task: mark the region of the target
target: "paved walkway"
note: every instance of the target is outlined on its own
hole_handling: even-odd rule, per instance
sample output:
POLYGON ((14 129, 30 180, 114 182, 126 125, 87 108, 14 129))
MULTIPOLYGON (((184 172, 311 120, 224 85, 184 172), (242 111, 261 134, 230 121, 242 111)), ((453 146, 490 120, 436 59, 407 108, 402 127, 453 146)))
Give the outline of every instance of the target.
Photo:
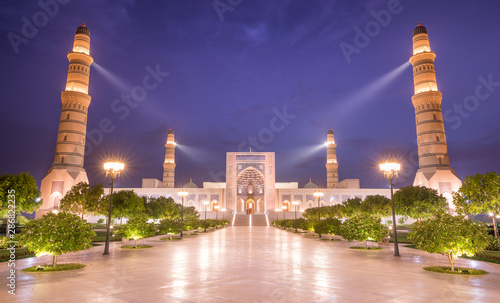
MULTIPOLYGON (((497 302, 500 297, 500 265, 460 259, 457 265, 484 269, 491 273, 484 276, 469 277, 441 274, 424 271, 422 267, 432 265, 447 265, 446 257, 401 247, 402 258, 392 257, 392 246, 379 251, 360 251, 348 249, 353 243, 324 241, 270 227, 228 227, 224 229, 195 236, 188 236, 182 241, 160 241, 155 238, 145 241, 156 247, 134 251, 120 249, 118 243, 112 243, 110 256, 102 256, 103 247, 95 247, 87 251, 58 257, 60 262, 79 262, 87 264, 86 268, 74 271, 51 273, 17 273, 17 296, 8 295, 5 281, 9 270, 7 263, 0 263, 0 275, 3 281, 0 287, 0 302, 227 302, 497 302)), ((51 262, 51 257, 18 260, 16 266, 17 270, 33 265, 51 262)))

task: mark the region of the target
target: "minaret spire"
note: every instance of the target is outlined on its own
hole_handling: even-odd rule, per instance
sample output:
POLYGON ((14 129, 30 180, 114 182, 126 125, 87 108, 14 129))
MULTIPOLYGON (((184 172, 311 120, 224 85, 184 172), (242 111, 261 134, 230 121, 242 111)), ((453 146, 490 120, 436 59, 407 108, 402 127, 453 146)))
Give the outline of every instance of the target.
POLYGON ((414 185, 424 186, 436 189, 441 194, 445 194, 451 204, 451 194, 460 187, 461 182, 450 167, 450 163, 444 126, 441 106, 442 98, 442 94, 438 89, 434 65, 436 54, 431 51, 427 29, 419 23, 413 32, 413 54, 409 60, 413 67, 414 83, 414 93, 412 100, 415 110, 417 138, 419 161, 419 166, 414 183, 414 185))
POLYGON ((327 148, 327 160, 326 164, 327 176, 327 188, 334 188, 338 186, 339 179, 338 176, 338 166, 336 152, 336 146, 334 138, 334 134, 331 128, 327 133, 326 150, 327 148))
POLYGON ((90 31, 83 25, 77 28, 72 51, 67 56, 69 63, 65 90, 61 94, 62 106, 54 158, 52 167, 42 181, 41 186, 41 192, 43 204, 37 215, 38 218, 45 213, 54 209, 58 209, 59 201, 72 186, 79 182, 88 182, 87 174, 83 167, 84 162, 87 116, 91 98, 88 94, 90 67, 94 60, 90 55, 90 31))
POLYGON ((175 160, 175 149, 176 145, 175 141, 174 132, 171 127, 168 132, 167 139, 165 146, 166 150, 165 155, 165 160, 163 165, 164 169, 163 178, 164 186, 167 188, 174 188, 175 178, 175 169, 176 165, 175 160))

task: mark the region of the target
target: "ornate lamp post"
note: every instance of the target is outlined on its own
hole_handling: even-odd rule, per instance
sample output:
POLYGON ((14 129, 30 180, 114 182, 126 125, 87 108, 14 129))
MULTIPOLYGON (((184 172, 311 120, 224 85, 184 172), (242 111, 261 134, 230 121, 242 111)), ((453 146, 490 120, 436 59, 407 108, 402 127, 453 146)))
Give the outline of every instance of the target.
POLYGON ((104 163, 104 169, 106 172, 106 176, 111 176, 111 186, 110 193, 109 210, 107 224, 107 232, 106 236, 105 249, 103 255, 109 255, 109 247, 110 233, 110 229, 112 210, 112 201, 113 193, 114 179, 118 177, 123 169, 124 169, 124 163, 123 163, 116 161, 111 161, 104 163))
POLYGON ((298 206, 300 202, 298 201, 293 201, 292 204, 293 205, 295 206, 295 219, 297 219, 297 206, 298 206))
POLYGON ((317 198, 318 204, 318 219, 321 220, 320 207, 320 200, 324 195, 324 193, 322 191, 318 190, 316 191, 315 191, 313 195, 317 198))
POLYGON ((285 220, 285 211, 287 208, 287 206, 286 205, 282 205, 282 208, 281 206, 283 213, 283 220, 285 220))
POLYGON ((216 212, 216 220, 218 220, 218 212, 220 208, 220 206, 218 205, 214 205, 214 208, 216 212))
POLYGON ((181 197, 181 220, 182 226, 181 230, 180 237, 183 237, 183 233, 184 225, 183 226, 184 220, 183 216, 184 208, 184 198, 187 197, 188 193, 186 190, 182 189, 182 190, 178 192, 179 197, 181 197))
POLYGON ((204 219, 206 220, 207 209, 206 209, 208 204, 210 203, 207 201, 203 201, 202 203, 204 206, 204 219))
POLYGON ((400 256, 399 251, 397 237, 397 233, 395 215, 395 209, 393 195, 393 181, 392 183, 393 178, 397 176, 401 166, 400 164, 393 160, 380 164, 380 170, 383 171, 385 177, 389 179, 390 183, 391 192, 392 214, 393 221, 394 243, 394 256, 400 256))
POLYGON ((223 214, 223 219, 224 221, 225 217, 226 208, 222 208, 221 210, 223 214))

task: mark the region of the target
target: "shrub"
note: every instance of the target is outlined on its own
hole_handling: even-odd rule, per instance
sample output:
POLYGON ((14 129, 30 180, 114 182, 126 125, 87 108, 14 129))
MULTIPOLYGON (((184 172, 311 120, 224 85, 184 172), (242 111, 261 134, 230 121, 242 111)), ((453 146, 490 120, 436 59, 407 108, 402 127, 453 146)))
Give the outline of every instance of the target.
POLYGON ((144 216, 137 216, 135 217, 131 217, 126 224, 117 229, 117 234, 118 234, 125 238, 132 239, 135 241, 135 247, 137 247, 137 241, 140 239, 150 237, 155 235, 156 231, 155 227, 153 223, 147 223, 148 219, 144 216))
POLYGON ((105 219, 102 218, 97 220, 97 224, 104 224, 105 220, 105 219))
POLYGON ((500 238, 491 238, 490 242, 486 248, 486 250, 495 251, 500 251, 500 238))
POLYGON ((385 237, 386 237, 388 233, 386 228, 380 224, 381 220, 380 218, 372 216, 359 215, 355 215, 354 217, 348 219, 342 224, 341 233, 342 237, 350 242, 354 240, 360 241, 364 242, 364 246, 366 250, 367 245, 366 241, 368 240, 379 241, 385 237))

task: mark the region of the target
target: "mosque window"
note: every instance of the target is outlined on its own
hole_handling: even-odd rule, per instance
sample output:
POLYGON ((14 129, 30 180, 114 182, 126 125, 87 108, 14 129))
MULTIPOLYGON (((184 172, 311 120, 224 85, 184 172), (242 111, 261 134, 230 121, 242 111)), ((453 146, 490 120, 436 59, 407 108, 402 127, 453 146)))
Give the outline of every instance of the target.
POLYGON ((66 136, 65 134, 64 139, 63 141, 67 141, 67 134, 66 136))
POLYGON ((68 113, 66 117, 67 120, 70 119, 70 114, 68 113))
POLYGON ((440 140, 439 136, 436 136, 436 141, 439 142, 440 142, 440 140))
POLYGON ((436 114, 433 114, 433 119, 436 120, 437 120, 437 118, 436 114))

